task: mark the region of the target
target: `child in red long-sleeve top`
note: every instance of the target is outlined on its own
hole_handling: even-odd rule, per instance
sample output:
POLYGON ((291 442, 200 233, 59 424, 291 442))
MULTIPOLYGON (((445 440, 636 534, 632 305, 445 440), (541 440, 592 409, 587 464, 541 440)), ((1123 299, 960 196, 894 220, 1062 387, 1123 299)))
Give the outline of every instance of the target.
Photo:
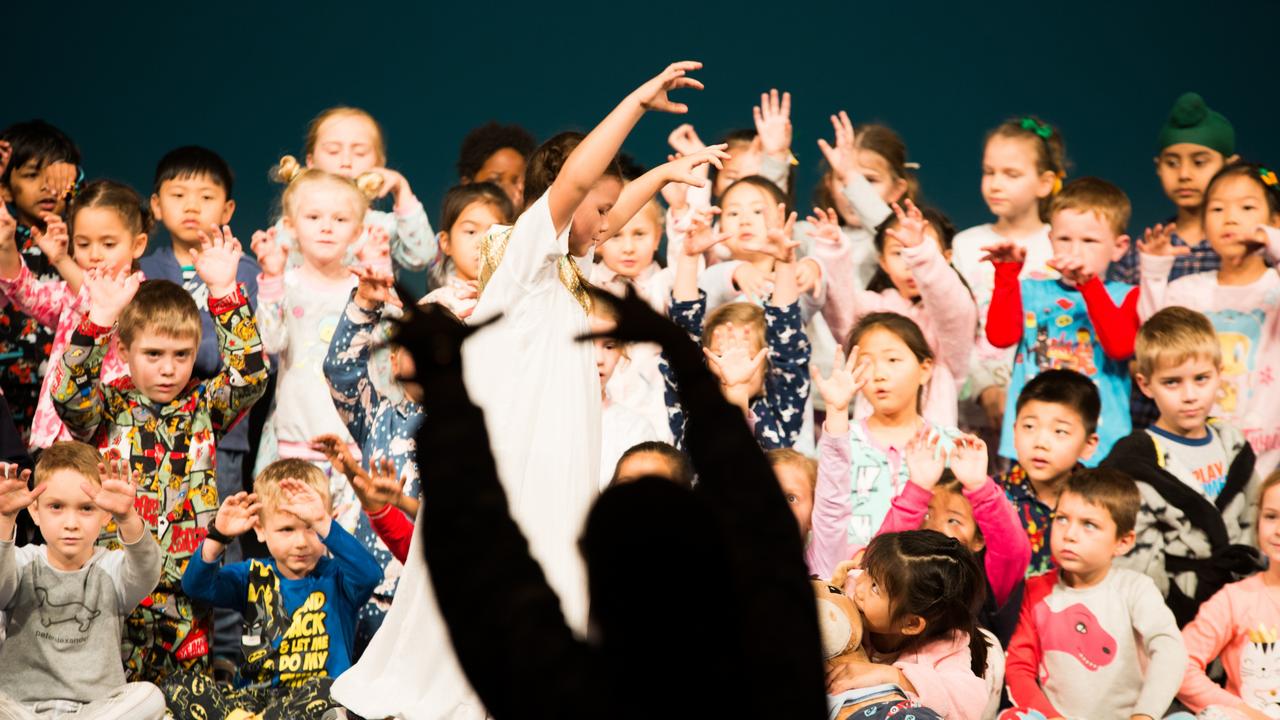
POLYGON ((1138 290, 1129 284, 1102 281, 1110 264, 1124 255, 1131 239, 1123 233, 1131 212, 1129 199, 1119 188, 1097 178, 1081 178, 1066 186, 1051 203, 1051 240, 1055 256, 1049 263, 1062 274, 1061 280, 1017 280, 1026 251, 1009 242, 983 248, 996 268, 996 284, 986 326, 987 339, 998 348, 1017 345, 999 454, 1014 459, 1013 427, 1016 399, 1024 383, 1047 369, 1066 368, 1086 375, 1097 385, 1102 401, 1097 458, 1105 457, 1113 443, 1130 432, 1129 409, 1130 379, 1126 361, 1131 357, 1139 323, 1137 311, 1138 290))

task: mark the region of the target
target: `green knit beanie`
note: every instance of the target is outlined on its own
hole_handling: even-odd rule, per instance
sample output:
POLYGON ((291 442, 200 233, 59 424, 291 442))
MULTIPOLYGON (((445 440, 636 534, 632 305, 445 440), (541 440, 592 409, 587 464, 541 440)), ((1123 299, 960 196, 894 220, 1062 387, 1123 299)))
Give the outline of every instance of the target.
POLYGON ((1160 131, 1158 139, 1158 151, 1178 143, 1189 143, 1207 147, 1220 153, 1225 157, 1235 154, 1235 132, 1230 122, 1221 114, 1210 109, 1199 94, 1189 91, 1178 98, 1173 107, 1165 124, 1160 131))

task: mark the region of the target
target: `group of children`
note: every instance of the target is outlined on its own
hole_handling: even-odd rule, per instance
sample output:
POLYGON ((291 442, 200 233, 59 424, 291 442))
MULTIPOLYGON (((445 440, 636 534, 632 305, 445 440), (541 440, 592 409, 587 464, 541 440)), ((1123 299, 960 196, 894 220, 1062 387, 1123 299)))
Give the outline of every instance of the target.
POLYGON ((88 178, 71 138, 39 119, 0 131, 0 359, 0 437, 0 607, 8 634, 0 645, 0 718, 301 718, 450 716, 390 697, 368 705, 336 680, 406 627, 383 624, 413 563, 420 482, 431 482, 431 458, 416 457, 414 436, 430 406, 389 328, 418 303, 438 304, 465 323, 504 313, 505 345, 480 335, 467 346, 467 384, 485 410, 500 472, 531 488, 507 493, 573 628, 586 631, 582 573, 571 553, 585 508, 600 490, 653 474, 691 485, 679 385, 657 346, 604 339, 576 348, 565 341, 618 320, 588 289, 636 294, 687 332, 768 456, 806 544, 805 560, 814 578, 841 577, 861 616, 867 660, 833 659, 827 680, 832 716, 890 685, 903 700, 858 711, 860 717, 1043 718, 1163 717, 1182 709, 1206 718, 1280 717, 1280 678, 1270 657, 1280 637, 1280 402, 1273 366, 1280 315, 1280 184, 1274 171, 1237 158, 1232 125, 1191 92, 1178 99, 1157 139, 1155 169, 1177 216, 1131 243, 1126 193, 1095 176, 1068 180, 1064 139, 1034 115, 998 123, 981 148, 981 193, 995 221, 960 232, 924 199, 903 141, 892 129, 832 115, 834 140, 818 140, 825 171, 803 222, 795 198, 789 93, 764 93, 751 127, 708 147, 689 124, 671 133, 672 161, 648 171, 617 151, 644 111, 686 112, 667 92, 699 88, 696 63, 677 63, 633 93, 589 135, 562 133, 539 146, 518 126, 483 125, 463 141, 457 186, 445 193, 436 234, 405 176, 390 168, 380 125, 362 109, 329 108, 310 124, 300 158, 282 157, 273 174, 283 184, 278 221, 252 234, 250 258, 233 232, 233 172, 214 151, 189 145, 160 159, 150 202, 119 181, 88 178), (425 271, 431 291, 415 303, 394 278, 425 271), (574 486, 533 487, 552 471, 574 486))

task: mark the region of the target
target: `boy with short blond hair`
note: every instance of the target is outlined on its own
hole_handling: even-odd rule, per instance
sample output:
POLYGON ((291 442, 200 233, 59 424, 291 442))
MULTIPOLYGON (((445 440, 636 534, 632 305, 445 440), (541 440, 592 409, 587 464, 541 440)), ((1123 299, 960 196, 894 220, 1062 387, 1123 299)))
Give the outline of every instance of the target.
POLYGON ((1009 716, 1023 717, 1031 709, 1049 718, 1163 718, 1178 691, 1188 657, 1174 618, 1150 578, 1134 571, 1112 567, 1112 561, 1128 552, 1134 544, 1134 527, 1141 497, 1132 480, 1116 470, 1102 468, 1078 471, 1068 479, 1056 505, 1051 543, 1057 570, 1028 580, 1018 625, 1007 651, 1005 680, 1014 709, 1009 716))
POLYGON ((1127 473, 1137 481, 1143 500, 1138 514, 1135 549, 1118 563, 1152 577, 1181 626, 1191 621, 1202 603, 1227 584, 1263 568, 1253 531, 1261 479, 1255 474, 1255 454, 1240 429, 1209 416, 1218 393, 1222 360, 1220 343, 1208 317, 1183 307, 1168 307, 1153 315, 1140 329, 1136 345, 1135 381, 1144 395, 1154 400, 1160 412, 1157 422, 1145 430, 1137 431, 1118 442, 1104 464, 1127 473))
MULTIPOLYGON (((239 241, 218 232, 196 256, 196 269, 209 288, 208 308, 215 319, 225 369, 210 380, 193 379, 192 372, 201 334, 201 320, 193 299, 184 289, 164 279, 141 282, 138 276, 111 277, 91 270, 83 280, 90 297, 90 309, 54 370, 54 405, 71 434, 127 461, 144 484, 139 488, 138 509, 164 550, 164 570, 157 590, 128 618, 123 639, 126 668, 133 679, 160 680, 179 669, 206 665, 209 651, 210 616, 197 610, 181 589, 182 570, 217 511, 216 445, 265 391, 267 368, 252 309, 235 278, 241 252, 239 241), (131 374, 111 383, 100 382, 99 368, 118 323, 119 347, 131 374)), ((110 547, 111 536, 101 538, 110 547)))
POLYGON ((95 449, 80 442, 56 442, 44 451, 36 467, 34 488, 28 489, 31 472, 0 462, 0 610, 7 616, 6 638, 0 649, 0 717, 21 720, 50 717, 159 719, 165 714, 164 698, 152 683, 127 683, 119 658, 119 642, 125 617, 154 589, 161 573, 161 553, 135 508, 135 487, 126 464, 114 461, 108 469, 95 449), (48 545, 14 546, 16 516, 24 507, 41 528, 48 545), (107 550, 94 545, 104 526, 120 539, 121 549, 107 550))
POLYGON ((1129 403, 1130 379, 1127 364, 1138 328, 1137 289, 1123 283, 1104 282, 1109 265, 1124 255, 1131 241, 1124 231, 1132 211, 1128 198, 1118 187, 1097 178, 1085 177, 1068 184, 1050 203, 1050 237, 1055 256, 1049 263, 1061 273, 1061 280, 1018 279, 1026 251, 1010 241, 984 248, 996 268, 995 286, 986 328, 987 338, 996 347, 1017 347, 1009 389, 999 455, 1015 458, 1013 442, 1014 404, 1024 383, 1048 369, 1069 369, 1083 374, 1097 385, 1102 401, 1098 430, 1099 458, 1130 431, 1129 403))
POLYGON ((328 699, 331 681, 352 665, 357 614, 382 578, 381 568, 364 546, 332 519, 328 476, 311 463, 298 459, 281 459, 267 466, 254 482, 254 494, 242 492, 225 500, 199 551, 192 558, 183 577, 183 589, 193 598, 242 613, 245 620, 239 678, 242 690, 224 691, 193 672, 176 676, 163 686, 175 719, 221 717, 238 710, 264 716, 318 720, 335 704, 328 699), (252 529, 271 552, 268 561, 249 560, 218 567, 226 543, 252 529))

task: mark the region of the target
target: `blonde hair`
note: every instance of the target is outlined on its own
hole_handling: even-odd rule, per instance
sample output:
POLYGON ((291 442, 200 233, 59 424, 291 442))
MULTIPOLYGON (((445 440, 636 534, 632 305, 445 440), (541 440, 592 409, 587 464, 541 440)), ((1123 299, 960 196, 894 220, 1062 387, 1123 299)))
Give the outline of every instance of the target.
POLYGON ((1126 194, 1117 186, 1095 177, 1085 177, 1073 181, 1065 186, 1058 194, 1054 195, 1049 205, 1049 218, 1064 210, 1073 210, 1079 212, 1093 212, 1109 224, 1110 229, 1118 236, 1124 234, 1131 215, 1131 203, 1126 194))
POLYGON ((314 153, 318 140, 320 131, 324 124, 331 119, 342 117, 357 117, 367 120, 374 128, 376 136, 374 148, 377 156, 379 165, 386 165, 386 151, 383 131, 381 126, 372 115, 363 109, 347 106, 335 106, 321 112, 309 123, 304 144, 304 156, 310 156, 314 153))
POLYGON ((1210 358, 1216 367, 1221 367, 1222 359, 1221 345, 1211 321, 1202 313, 1180 306, 1171 306, 1161 310, 1147 320, 1139 329, 1134 348, 1136 364, 1135 371, 1149 380, 1158 368, 1164 366, 1177 366, 1191 359, 1210 358))
POLYGON ((86 480, 95 485, 101 485, 99 468, 102 458, 94 447, 84 443, 75 441, 59 441, 43 450, 35 467, 35 481, 33 488, 37 486, 52 474, 60 470, 70 470, 80 475, 86 480))
POLYGON ((270 175, 275 181, 286 185, 281 201, 282 210, 285 216, 292 216, 296 210, 298 194, 302 187, 314 184, 327 183, 350 191, 357 204, 359 218, 362 219, 369 206, 370 201, 376 197, 383 183, 383 178, 380 174, 372 172, 362 174, 354 180, 314 168, 305 168, 294 156, 286 155, 280 159, 270 175))
POLYGON ((147 280, 142 283, 133 298, 121 313, 117 322, 117 333, 125 346, 131 345, 138 335, 148 331, 176 339, 194 339, 198 345, 202 334, 202 325, 199 311, 191 294, 175 283, 167 280, 147 280))
MULTIPOLYGON (((1280 468, 1268 475, 1261 485, 1257 497, 1258 510, 1255 519, 1255 532, 1258 528, 1263 510, 1263 501, 1268 491, 1280 484, 1280 468)), ((1255 540, 1260 540, 1255 534, 1255 540)))
POLYGON ((816 488, 817 476, 817 462, 811 458, 791 448, 776 448, 766 452, 766 457, 771 466, 786 465, 797 467, 805 472, 811 488, 816 488))
POLYGON ((332 509, 328 477, 315 464, 299 459, 289 458, 275 461, 262 470, 254 480, 253 489, 261 504, 261 512, 264 517, 278 511, 283 497, 280 484, 283 480, 292 479, 303 482, 318 491, 327 509, 332 509))
POLYGON ((765 318, 763 309, 756 305, 744 302, 736 302, 723 305, 712 311, 705 320, 702 338, 702 346, 709 348, 713 338, 713 331, 722 325, 731 324, 749 326, 754 330, 757 351, 764 348, 766 343, 765 324, 765 318))

